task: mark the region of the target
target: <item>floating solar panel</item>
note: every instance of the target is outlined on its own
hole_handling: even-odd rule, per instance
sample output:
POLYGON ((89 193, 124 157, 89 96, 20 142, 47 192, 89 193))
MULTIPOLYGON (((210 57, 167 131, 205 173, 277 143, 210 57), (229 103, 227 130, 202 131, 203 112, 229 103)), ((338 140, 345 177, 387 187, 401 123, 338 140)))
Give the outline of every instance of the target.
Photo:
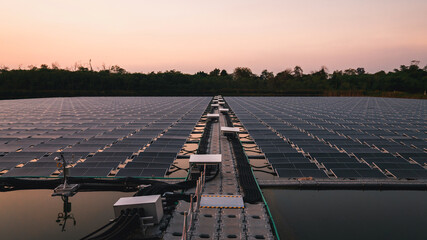
POLYGON ((144 168, 122 168, 124 169, 120 169, 116 175, 116 176, 121 177, 139 177, 141 174, 144 168))
POLYGON ((424 170, 424 168, 417 164, 403 163, 375 163, 376 167, 377 166, 381 169, 385 169, 389 170, 394 169, 411 170, 424 170))
POLYGON ((49 152, 55 152, 67 146, 68 145, 60 144, 38 144, 40 145, 36 145, 36 146, 24 149, 23 152, 44 152, 42 153, 49 152))
POLYGON ((120 170, 119 171, 116 175, 116 176, 135 177, 164 177, 167 171, 167 168, 145 168, 141 169, 133 168, 124 168, 120 170))
MULTIPOLYGON (((109 171, 133 155, 137 155, 146 144, 151 143, 150 147, 146 148, 147 152, 153 152, 157 154, 151 157, 150 161, 155 163, 150 169, 162 168, 164 170, 143 173, 144 176, 152 175, 157 177, 163 174, 170 166, 210 101, 209 97, 123 97, 87 98, 75 98, 32 99, 31 104, 26 100, 0 101, 0 109, 7 113, 0 122, 0 154, 0 162, 4 162, 1 168, 10 169, 21 163, 26 164, 22 169, 42 168, 55 163, 54 159, 61 155, 56 151, 62 151, 66 160, 71 162, 71 155, 75 156, 74 161, 81 159, 86 159, 84 163, 78 163, 74 169, 72 175, 81 176, 107 176, 109 171), (163 138, 172 140, 159 141, 156 145, 155 141, 163 138), (33 159, 38 159, 36 163, 27 163, 33 159), (18 151, 18 155, 8 155, 18 151), (28 151, 31 155, 22 155, 28 151), (41 155, 34 155, 34 151, 41 155), (94 156, 87 157, 89 153, 94 156)), ((11 170, 7 175, 13 175, 11 170)))
POLYGON ((1 171, 13 168, 14 167, 19 164, 15 162, 8 162, 0 161, 0 171, 1 171))
MULTIPOLYGON (((111 172, 112 168, 110 167, 97 167, 95 168, 87 168, 87 170, 88 171, 84 172, 83 176, 85 176, 92 177, 90 176, 99 177, 104 177, 108 175, 111 172)), ((71 176, 73 176, 72 171, 71 172, 71 176)), ((73 175, 76 176, 78 175, 73 175)))
POLYGON ((339 178, 386 178, 386 176, 379 171, 375 169, 332 169, 332 172, 339 178))
MULTIPOLYGON (((335 169, 338 176, 352 178, 385 178, 384 174, 364 163, 405 163, 416 162, 422 165, 427 165, 426 144, 425 122, 427 111, 422 100, 385 99, 379 98, 350 98, 270 97, 231 97, 226 99, 231 108, 273 166, 289 162, 279 155, 280 148, 271 143, 282 137, 291 144, 292 148, 302 151, 316 161, 323 164, 330 169, 335 169)), ((302 176, 301 172, 285 169, 278 172, 280 176, 302 176)))
POLYGON ((361 169, 371 169, 369 165, 362 163, 339 163, 335 162, 333 163, 323 163, 324 166, 328 169, 356 169, 354 170, 361 169))
POLYGON ((81 162, 76 164, 74 167, 75 168, 101 168, 106 167, 111 169, 112 168, 116 168, 120 162, 106 161, 101 162, 89 161, 84 161, 86 162, 81 162))
POLYGON ((38 168, 36 167, 43 168, 57 168, 57 163, 55 161, 49 162, 40 162, 36 161, 38 162, 29 162, 24 165, 23 168, 38 168))
MULTIPOLYGON (((82 168, 70 168, 69 171, 70 176, 75 177, 107 177, 110 172, 112 169, 113 168, 105 167, 101 167, 93 168, 87 167, 89 168, 80 167, 82 168)), ((62 173, 58 176, 63 176, 63 173, 62 173)))
POLYGON ((394 169, 390 170, 387 170, 391 173, 397 178, 402 179, 427 179, 427 171, 423 170, 417 170, 399 169, 394 169))
POLYGON ((53 162, 56 157, 60 157, 62 153, 66 161, 76 161, 83 158, 87 158, 85 157, 90 153, 88 152, 66 152, 58 153, 60 152, 55 152, 50 155, 44 156, 39 159, 38 162, 53 162))
POLYGON ((306 169, 318 169, 317 165, 313 163, 274 163, 272 164, 274 168, 291 169, 301 169, 299 170, 306 169))
POLYGON ((25 168, 14 168, 10 169, 7 173, 3 174, 2 177, 39 177, 48 176, 50 175, 58 169, 55 167, 42 167, 44 168, 38 167, 27 167, 25 168))
POLYGON ((309 170, 289 169, 285 169, 277 168, 276 170, 278 174, 281 178, 301 178, 305 177, 322 178, 327 178, 327 176, 323 171, 319 170, 309 170))
POLYGON ((167 169, 161 168, 145 168, 141 174, 140 175, 140 176, 145 177, 164 177, 167 171, 167 169))
POLYGON ((126 165, 126 169, 134 168, 138 169, 142 169, 148 167, 148 165, 151 163, 145 162, 128 162, 126 165))

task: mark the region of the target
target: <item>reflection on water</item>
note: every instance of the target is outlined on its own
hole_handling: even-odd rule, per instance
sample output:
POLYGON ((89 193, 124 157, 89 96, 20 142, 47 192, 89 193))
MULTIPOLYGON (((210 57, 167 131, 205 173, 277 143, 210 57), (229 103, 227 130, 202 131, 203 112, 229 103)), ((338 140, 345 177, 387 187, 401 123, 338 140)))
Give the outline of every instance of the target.
POLYGON ((51 197, 53 190, 21 190, 23 191, 4 192, 0 192, 0 227, 1 239, 79 239, 106 224, 110 219, 114 218, 113 204, 121 197, 132 196, 134 193, 110 192, 84 192, 78 193, 64 202, 60 197, 51 197), (74 224, 74 218, 78 220, 77 224, 74 224), (58 229, 58 223, 64 224, 58 229), (62 218, 58 214, 58 210, 62 214, 62 218), (68 215, 67 222, 63 219, 68 215), (73 207, 71 208, 71 202, 73 207), (65 231, 62 231, 63 227, 65 231))
POLYGON ((56 222, 61 226, 61 230, 64 231, 66 230, 66 225, 68 220, 72 221, 74 226, 76 225, 76 220, 74 216, 71 212, 71 202, 69 202, 69 197, 67 196, 61 196, 61 198, 63 202, 63 208, 62 212, 58 213, 57 219, 56 222))
POLYGON ((327 191, 268 189, 264 189, 263 191, 277 226, 281 239, 309 240, 314 239, 327 239, 332 240, 337 239, 373 239, 378 240, 382 239, 393 240, 409 239, 414 240, 418 239, 423 240, 427 239, 427 234, 425 230, 427 225, 427 191, 327 191))

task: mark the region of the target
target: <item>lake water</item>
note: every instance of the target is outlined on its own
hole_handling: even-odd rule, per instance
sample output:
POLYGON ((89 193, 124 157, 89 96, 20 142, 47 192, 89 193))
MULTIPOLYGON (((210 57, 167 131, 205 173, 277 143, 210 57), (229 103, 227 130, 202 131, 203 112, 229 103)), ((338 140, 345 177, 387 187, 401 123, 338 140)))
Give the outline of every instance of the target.
POLYGON ((427 191, 421 191, 338 191, 289 190, 277 189, 264 189, 263 191, 278 229, 281 239, 292 240, 306 240, 323 239, 334 240, 351 239, 400 240, 404 239, 417 240, 427 240, 427 191))
POLYGON ((71 206, 71 211, 76 221, 75 226, 72 219, 68 219, 65 227, 65 231, 62 231, 62 227, 56 222, 58 214, 63 212, 63 202, 60 197, 51 197, 53 190, 22 190, 24 191, 0 192, 0 239, 12 239, 16 240, 25 239, 59 239, 63 240, 70 239, 79 239, 106 224, 110 219, 114 218, 113 204, 121 197, 132 196, 134 193, 110 192, 81 192, 70 198, 71 206))
MULTIPOLYGON (((330 240, 355 239, 398 240, 402 239, 421 240, 427 239, 427 191, 352 191, 348 190, 330 191, 264 189, 263 191, 270 208, 277 227, 282 240, 297 240, 326 239, 330 240)), ((134 193, 110 192, 81 192, 70 198, 72 206, 71 212, 76 220, 76 225, 69 218, 64 231, 57 221, 58 213, 63 213, 63 202, 60 197, 51 197, 52 190, 23 190, 11 192, 0 192, 0 227, 1 239, 78 239, 88 234, 107 223, 110 219, 114 218, 113 205, 120 197, 130 196, 134 193)))

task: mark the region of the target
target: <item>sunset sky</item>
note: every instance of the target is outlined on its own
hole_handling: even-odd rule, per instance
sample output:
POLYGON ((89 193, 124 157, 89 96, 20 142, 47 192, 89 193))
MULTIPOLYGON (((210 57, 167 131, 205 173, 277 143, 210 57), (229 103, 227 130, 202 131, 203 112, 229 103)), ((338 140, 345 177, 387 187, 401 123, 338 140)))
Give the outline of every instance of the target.
POLYGON ((203 71, 208 72, 217 67, 231 72, 236 66, 248 67, 258 74, 264 69, 276 72, 299 65, 307 72, 319 69, 323 64, 330 70, 363 67, 369 72, 383 70, 390 71, 415 59, 421 61, 421 66, 427 65, 427 0, 307 0, 289 1, 283 0, 257 1, 245 0, 221 1, 186 0, 154 1, 103 1, 13 0, 0 0, 0 64, 13 68, 57 62, 62 68, 71 67, 76 63, 87 64, 91 58, 95 70, 104 64, 108 66, 116 64, 131 72, 163 71, 173 69, 188 73, 203 71))

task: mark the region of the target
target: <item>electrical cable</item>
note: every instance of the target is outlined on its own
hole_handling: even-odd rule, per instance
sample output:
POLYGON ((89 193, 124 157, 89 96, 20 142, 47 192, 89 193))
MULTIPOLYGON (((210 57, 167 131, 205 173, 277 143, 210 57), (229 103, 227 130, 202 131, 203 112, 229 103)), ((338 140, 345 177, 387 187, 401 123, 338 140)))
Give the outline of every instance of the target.
POLYGON ((82 238, 81 239, 81 240, 85 240, 92 236, 101 231, 107 227, 121 219, 122 219, 124 214, 123 213, 118 217, 116 218, 112 221, 111 221, 107 224, 103 226, 91 233, 82 238))
MULTIPOLYGON (((235 134, 230 134, 232 135, 228 135, 228 138, 231 143, 234 154, 236 161, 236 167, 238 172, 240 185, 241 185, 244 193, 243 201, 250 203, 256 203, 262 201, 262 195, 256 184, 256 182, 252 172, 252 169, 246 156, 244 152, 243 147, 240 141, 235 134)), ((226 115, 226 121, 228 126, 232 127, 233 125, 229 115, 226 115)))

